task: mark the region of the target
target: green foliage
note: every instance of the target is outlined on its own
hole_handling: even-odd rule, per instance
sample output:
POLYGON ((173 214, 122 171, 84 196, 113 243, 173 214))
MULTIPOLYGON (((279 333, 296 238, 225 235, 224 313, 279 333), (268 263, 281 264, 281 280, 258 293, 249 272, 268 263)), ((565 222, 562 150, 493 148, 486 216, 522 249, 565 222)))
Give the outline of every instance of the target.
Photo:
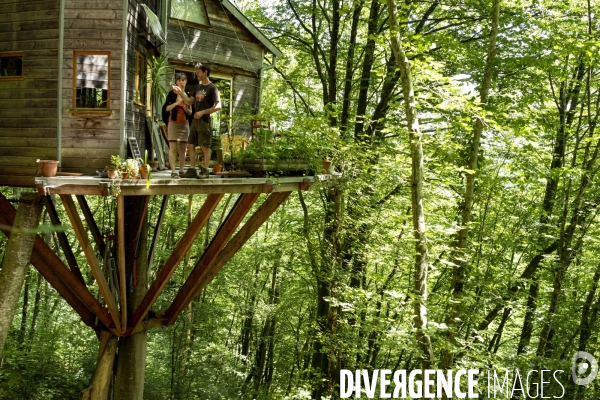
MULTIPOLYGON (((414 324, 414 243, 410 181, 413 169, 400 82, 388 45, 387 14, 382 3, 344 3, 338 13, 342 19, 334 89, 336 96, 327 97, 331 44, 329 3, 314 9, 311 2, 279 2, 264 12, 254 0, 241 4, 258 26, 267 27, 284 54, 276 69, 265 72, 262 118, 270 121, 272 130, 260 129, 243 157, 276 160, 305 157, 314 167, 324 158, 331 158, 342 177, 333 184, 317 182, 309 192, 293 193, 201 293, 173 326, 148 332, 145 399, 256 399, 314 398, 313 391, 327 381, 326 369, 314 361, 320 358, 346 369, 415 369, 421 367, 414 324), (350 90, 344 91, 354 5, 360 4, 355 58, 350 61, 350 90), (361 79, 369 44, 373 46, 373 64, 361 79), (349 102, 347 121, 341 123, 344 100, 349 102), (267 360, 258 377, 257 360, 267 360), (376 22, 376 29, 369 34, 367 22, 376 22), (357 104, 366 98, 365 111, 359 111, 357 104), (378 17, 370 19, 371 6, 378 17)), ((426 332, 430 335, 436 361, 445 350, 455 352, 455 368, 526 370, 543 368, 569 370, 570 356, 583 346, 594 355, 600 351, 598 309, 598 176, 598 130, 599 59, 596 17, 589 16, 586 2, 502 2, 499 40, 490 97, 485 105, 478 102, 488 42, 490 1, 467 1, 460 4, 439 3, 417 34, 415 29, 433 3, 406 3, 402 11, 402 37, 412 64, 425 158, 424 201, 429 264, 426 332), (455 241, 460 229, 466 177, 475 174, 476 186, 467 247, 457 252, 455 241), (484 123, 478 166, 474 169, 467 165, 476 119, 484 123), (466 275, 461 299, 452 299, 456 261, 464 261, 466 275), (550 346, 538 353, 542 328, 551 320, 550 346), (449 307, 458 300, 462 307, 454 328, 447 325, 449 307), (519 353, 519 343, 531 315, 531 338, 519 353), (542 260, 534 275, 521 276, 536 259, 542 260), (528 304, 531 287, 538 288, 533 308, 528 304), (487 316, 497 308, 499 313, 485 326, 487 316), (544 252, 555 240, 561 244, 554 251, 544 252), (450 328, 456 334, 453 343, 447 339, 450 328), (581 336, 588 323, 589 336, 581 336), (566 99, 575 90, 579 97, 566 99)), ((28 398, 72 398, 89 383, 95 360, 96 341, 63 304, 62 312, 50 312, 57 297, 50 289, 41 290, 47 317, 34 331, 34 340, 27 348, 19 345, 20 316, 15 317, 0 372, 0 397, 18 398, 20 389, 28 398)), ((172 196, 150 273, 152 281, 183 234, 189 218, 201 208, 206 196, 172 196)), ((168 307, 235 203, 236 196, 225 197, 158 299, 153 310, 168 307)), ((600 388, 598 380, 586 388, 567 387, 569 399, 595 399, 600 388)), ((149 206, 150 232, 154 228, 161 202, 153 198, 149 206)), ((93 210, 112 209, 93 199, 93 210)), ((560 395, 560 388, 551 387, 545 396, 560 395)))

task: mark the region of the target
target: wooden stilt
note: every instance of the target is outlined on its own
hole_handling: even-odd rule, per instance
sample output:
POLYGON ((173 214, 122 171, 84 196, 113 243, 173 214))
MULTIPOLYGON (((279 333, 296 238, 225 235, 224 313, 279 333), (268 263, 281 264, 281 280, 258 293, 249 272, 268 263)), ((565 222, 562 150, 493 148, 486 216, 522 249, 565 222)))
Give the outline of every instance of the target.
POLYGON ((154 231, 153 237, 149 251, 148 260, 148 266, 150 267, 152 264, 156 246, 158 241, 158 239, 164 218, 169 196, 165 195, 163 198, 161 206, 154 231))
POLYGON ((127 324, 127 286, 126 279, 125 236, 125 213, 124 196, 117 196, 117 230, 118 244, 117 248, 118 254, 119 288, 119 298, 122 315, 121 316, 122 326, 124 330, 126 330, 127 324))
POLYGON ((96 256, 75 206, 71 195, 60 195, 63 204, 86 257, 90 266, 91 271, 95 278, 101 294, 106 302, 107 306, 118 332, 123 332, 120 317, 120 313, 112 293, 96 256))
POLYGON ((239 225, 252 206, 258 198, 260 194, 252 193, 247 193, 241 195, 228 216, 209 245, 184 284, 176 296, 172 304, 165 314, 165 324, 169 325, 173 324, 181 312, 193 298, 196 288, 199 283, 206 268, 212 263, 239 225))
POLYGON ((89 207, 84 195, 77 195, 76 197, 77 199, 85 219, 98 248, 100 254, 103 255, 105 254, 105 245, 104 238, 97 225, 93 215, 89 207))
POLYGON ((95 372, 94 372, 90 394, 90 400, 107 400, 109 397, 111 380, 112 376, 115 357, 117 346, 117 339, 108 332, 102 331, 100 336, 99 355, 95 372))
MULTIPOLYGON (((145 200, 142 196, 129 196, 124 198, 125 220, 125 239, 126 249, 125 258, 127 263, 126 268, 127 273, 132 272, 136 241, 138 240, 137 229, 140 224, 140 219, 143 220, 141 232, 139 236, 139 252, 137 276, 138 285, 130 287, 127 293, 127 306, 131 314, 139 305, 147 292, 147 239, 148 229, 147 216, 143 212, 145 200)), ((141 331, 135 334, 123 337, 119 339, 114 395, 116 399, 143 399, 146 353, 147 331, 141 331)))
POLYGON ((131 319, 131 325, 127 331, 133 331, 144 318, 162 291, 178 265, 181 261, 206 223, 223 196, 223 194, 213 194, 208 196, 205 202, 193 220, 169 257, 165 264, 158 273, 156 278, 139 306, 134 313, 131 319))
MULTIPOLYGON (((66 260, 70 269, 80 281, 83 285, 85 281, 77 263, 76 259, 73 253, 67 238, 66 234, 63 232, 56 232, 58 240, 66 260)), ((54 225, 62 225, 59 217, 53 202, 50 196, 44 196, 44 202, 52 223, 54 225)))
POLYGON ((196 288, 192 299, 196 297, 200 292, 216 275, 223 267, 236 253, 253 235, 291 193, 292 192, 277 192, 270 195, 254 214, 250 218, 246 223, 227 244, 219 254, 212 264, 210 264, 203 273, 196 288))

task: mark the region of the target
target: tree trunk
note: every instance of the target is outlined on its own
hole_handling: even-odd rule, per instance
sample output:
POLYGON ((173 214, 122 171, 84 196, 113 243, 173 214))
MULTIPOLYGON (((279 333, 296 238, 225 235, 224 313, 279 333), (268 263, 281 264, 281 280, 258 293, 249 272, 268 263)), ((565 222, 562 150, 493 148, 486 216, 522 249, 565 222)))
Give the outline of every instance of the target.
POLYGON ((29 231, 37 228, 43 205, 43 197, 35 193, 27 192, 20 195, 19 205, 5 253, 0 274, 0 354, 1 354, 14 316, 30 259, 36 234, 29 231))
MULTIPOLYGON (((451 309, 447 315, 446 323, 449 327, 447 337, 450 346, 455 345, 455 333, 457 329, 456 323, 459 319, 459 315, 463 311, 462 302, 464 295, 464 284, 468 277, 465 253, 469 235, 469 224, 471 220, 475 190, 475 179, 477 175, 479 149, 484 125, 482 118, 478 117, 475 121, 471 146, 467 168, 465 192, 460 207, 460 222, 461 228, 457 233, 455 241, 456 246, 453 257, 453 281, 454 285, 452 295, 451 309)), ((492 80, 493 67, 496 51, 496 42, 498 33, 500 0, 493 0, 491 19, 492 24, 484 73, 480 91, 480 104, 486 109, 492 80)), ((441 369, 450 369, 454 362, 453 347, 443 350, 441 369)))
POLYGON ((29 293, 31 278, 30 268, 26 267, 26 273, 25 282, 23 288, 23 300, 21 316, 21 321, 19 333, 18 338, 18 342, 20 346, 24 345, 25 338, 27 325, 28 312, 29 302, 29 293))
POLYGON ((423 188, 424 168, 422 141, 414 92, 412 78, 411 66, 405 53, 398 33, 399 29, 395 4, 393 0, 387 0, 391 34, 391 47, 400 68, 402 77, 402 86, 410 143, 410 149, 412 166, 411 181, 412 214, 415 244, 414 281, 413 291, 414 299, 414 314, 413 318, 418 346, 421 352, 421 363, 422 369, 429 369, 433 361, 433 351, 431 341, 426 331, 427 327, 427 293, 428 251, 425 233, 425 221, 423 188))
POLYGON ((530 344, 533 328, 533 323, 537 307, 536 303, 539 289, 539 285, 536 274, 534 275, 530 284, 530 288, 527 303, 527 307, 517 351, 517 355, 524 354, 530 344))
MULTIPOLYGON (((126 270, 128 274, 133 273, 132 263, 136 247, 137 234, 141 218, 143 218, 142 228, 139 238, 139 253, 137 257, 137 285, 127 291, 127 310, 129 317, 141 302, 147 290, 147 233, 148 229, 147 220, 147 214, 143 215, 145 202, 145 198, 140 196, 125 197, 125 237, 127 266, 126 270)), ((144 331, 125 337, 120 338, 118 348, 118 355, 115 388, 115 398, 121 400, 143 400, 147 333, 144 331)))

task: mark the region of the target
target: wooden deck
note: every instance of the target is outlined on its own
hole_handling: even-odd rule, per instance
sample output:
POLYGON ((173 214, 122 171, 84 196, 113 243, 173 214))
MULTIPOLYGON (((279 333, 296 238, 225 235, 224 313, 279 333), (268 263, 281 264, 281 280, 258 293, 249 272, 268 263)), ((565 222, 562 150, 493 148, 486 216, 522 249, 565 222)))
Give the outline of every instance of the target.
POLYGON ((111 179, 89 176, 59 176, 50 178, 40 177, 35 177, 35 186, 40 194, 56 194, 101 195, 105 196, 111 194, 111 188, 118 187, 121 195, 130 196, 172 195, 181 194, 245 193, 257 193, 288 192, 300 190, 307 190, 317 181, 326 183, 339 177, 335 174, 330 174, 311 176, 305 176, 254 178, 225 177, 220 175, 211 175, 206 179, 183 178, 177 179, 171 179, 169 170, 152 173, 152 177, 149 188, 146 188, 146 179, 111 179))

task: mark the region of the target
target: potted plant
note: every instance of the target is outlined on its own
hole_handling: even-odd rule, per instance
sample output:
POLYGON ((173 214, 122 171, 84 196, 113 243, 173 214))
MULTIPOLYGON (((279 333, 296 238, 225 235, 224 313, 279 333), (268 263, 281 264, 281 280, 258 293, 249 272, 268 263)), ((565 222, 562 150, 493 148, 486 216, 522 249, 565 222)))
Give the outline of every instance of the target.
POLYGON ((142 179, 148 179, 151 169, 150 165, 148 163, 148 152, 149 151, 145 150, 144 160, 142 164, 139 168, 139 172, 142 179))
POLYGON ((124 171, 126 172, 123 172, 124 178, 128 177, 132 179, 138 179, 139 171, 139 163, 137 159, 129 158, 125 160, 124 165, 124 171), (127 174, 127 176, 124 175, 127 174))
POLYGON ((120 169, 121 171, 123 165, 123 161, 119 155, 111 155, 110 160, 110 164, 105 167, 107 174, 110 179, 114 179, 120 177, 120 169))

